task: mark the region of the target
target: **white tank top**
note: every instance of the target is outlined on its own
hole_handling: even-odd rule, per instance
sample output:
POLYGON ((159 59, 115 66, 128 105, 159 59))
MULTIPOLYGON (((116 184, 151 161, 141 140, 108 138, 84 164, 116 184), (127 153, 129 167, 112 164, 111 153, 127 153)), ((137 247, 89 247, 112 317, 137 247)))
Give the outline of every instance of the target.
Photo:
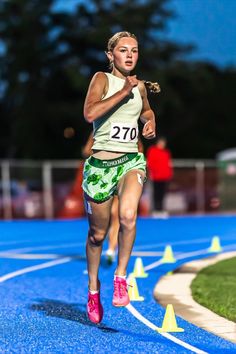
MULTIPOLYGON (((94 136, 94 143, 92 147, 93 150, 98 150, 122 152, 138 152, 138 120, 140 116, 142 108, 142 98, 138 87, 134 87, 129 97, 128 96, 106 114, 93 122, 94 136)), ((108 84, 109 86, 107 94, 103 98, 104 100, 123 88, 125 80, 109 73, 105 73, 108 79, 108 84)))

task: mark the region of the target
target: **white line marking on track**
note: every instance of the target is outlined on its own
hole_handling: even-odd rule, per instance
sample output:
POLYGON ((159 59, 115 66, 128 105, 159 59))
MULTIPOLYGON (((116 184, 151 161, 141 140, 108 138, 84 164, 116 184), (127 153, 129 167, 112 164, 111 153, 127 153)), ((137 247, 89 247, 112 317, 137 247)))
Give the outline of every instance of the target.
POLYGON ((5 254, 7 252, 16 253, 27 252, 31 252, 37 250, 41 250, 58 249, 69 248, 81 246, 85 246, 85 243, 65 243, 67 244, 56 245, 42 246, 22 248, 13 249, 2 251, 0 253, 0 257, 1 255, 1 254, 5 254))
POLYGON ((162 256, 163 254, 163 252, 159 252, 145 251, 141 252, 143 251, 136 251, 132 252, 131 256, 146 257, 151 257, 162 256))
MULTIPOLYGON (((190 350, 198 354, 207 354, 207 352, 201 350, 171 335, 167 333, 161 333, 157 332, 161 335, 185 348, 190 350)), ((130 313, 140 321, 153 330, 156 332, 158 327, 144 317, 130 304, 126 306, 126 309, 128 309, 130 313)))
MULTIPOLYGON (((182 241, 177 241, 169 242, 172 246, 177 245, 191 245, 204 243, 208 243, 210 244, 212 237, 210 236, 207 238, 201 238, 193 240, 189 240, 189 239, 182 241)), ((134 251, 138 251, 139 249, 143 250, 151 248, 151 249, 156 248, 164 247, 169 243, 167 242, 162 242, 164 243, 159 243, 140 245, 134 246, 134 251)), ((235 240, 236 235, 234 234, 235 235, 222 237, 219 234, 219 236, 221 240, 235 240)))
MULTIPOLYGON (((69 262, 73 260, 74 259, 70 257, 66 257, 61 259, 48 262, 40 264, 35 266, 27 267, 11 273, 9 273, 1 277, 0 278, 0 283, 2 283, 8 280, 21 275, 31 272, 55 266, 61 264, 69 262)), ((199 354, 207 354, 206 352, 199 350, 199 349, 192 346, 167 333, 160 333, 161 335, 187 349, 191 350, 196 353, 199 354)), ((156 330, 157 327, 148 320, 141 315, 130 303, 129 305, 125 307, 138 319, 153 330, 156 330)))
MULTIPOLYGON (((170 340, 196 353, 201 354, 205 354, 208 352, 205 352, 197 348, 196 348, 185 342, 180 340, 172 335, 168 333, 158 333, 170 340)), ((125 308, 129 311, 138 319, 147 326, 154 330, 156 330, 158 326, 156 326, 144 317, 130 304, 125 308)), ((195 251, 182 254, 177 257, 176 256, 176 260, 185 259, 189 258, 189 257, 207 254, 211 255, 212 254, 208 252, 208 249, 202 249, 204 250, 195 251)), ((159 260, 145 267, 144 268, 145 271, 150 270, 159 266, 163 264, 162 260, 159 260)))
MULTIPOLYGON (((208 250, 206 249, 203 250, 190 252, 176 256, 176 260, 179 260, 198 255, 209 254, 209 256, 212 254, 208 253, 208 250)), ((159 260, 155 262, 145 267, 144 266, 144 270, 150 270, 159 266, 164 263, 161 261, 163 260, 159 260)))
POLYGON ((39 264, 39 265, 32 266, 21 269, 17 271, 12 272, 0 277, 0 283, 2 283, 8 280, 21 275, 35 271, 51 267, 61 264, 69 262, 73 260, 71 257, 65 257, 58 260, 55 260, 39 264))
MULTIPOLYGON (((207 238, 205 238, 193 240, 189 240, 179 241, 169 242, 172 246, 175 245, 183 245, 188 244, 186 245, 193 244, 204 243, 210 243, 211 239, 211 237, 207 238)), ((136 251, 140 249, 143 250, 150 248, 152 248, 150 249, 164 247, 169 243, 167 242, 164 242, 160 243, 148 244, 136 246, 134 248, 135 252, 136 251)))
POLYGON ((186 348, 187 349, 191 350, 196 353, 201 354, 208 354, 208 352, 206 352, 195 347, 185 342, 180 340, 172 335, 168 333, 161 333, 161 335, 170 340, 186 348))
POLYGON ((228 250, 234 250, 236 248, 236 244, 231 244, 233 245, 229 245, 222 247, 223 251, 226 250, 230 249, 228 250))
MULTIPOLYGON (((8 280, 21 275, 31 272, 51 267, 72 261, 75 258, 71 257, 67 257, 51 261, 34 266, 24 268, 14 272, 6 274, 0 278, 0 284, 8 280)), ((185 342, 180 340, 172 335, 168 333, 159 333, 159 334, 172 341, 187 349, 191 350, 198 354, 207 354, 207 352, 201 350, 185 342)), ((157 327, 144 317, 130 304, 126 306, 127 310, 143 323, 153 330, 157 330, 157 327)), ((207 254, 209 250, 202 250, 191 252, 179 255, 177 259, 184 259, 196 255, 207 254)), ((155 262, 144 268, 145 270, 149 270, 157 267, 163 263, 160 259, 159 261, 155 262)))
POLYGON ((7 253, 2 253, 0 254, 0 258, 18 259, 25 259, 29 260, 42 259, 54 259, 61 258, 64 256, 57 254, 25 254, 11 253, 5 252, 7 253))

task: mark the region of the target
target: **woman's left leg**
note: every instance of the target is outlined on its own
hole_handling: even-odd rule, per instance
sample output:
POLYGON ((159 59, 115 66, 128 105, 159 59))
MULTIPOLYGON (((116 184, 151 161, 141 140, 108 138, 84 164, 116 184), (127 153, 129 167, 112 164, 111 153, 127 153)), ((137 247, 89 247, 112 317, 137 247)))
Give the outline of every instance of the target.
POLYGON ((121 276, 126 276, 126 271, 132 250, 136 234, 136 222, 138 206, 139 202, 142 192, 145 175, 144 171, 138 170, 131 170, 122 178, 118 186, 119 208, 119 212, 120 226, 118 242, 118 263, 117 268, 115 274, 121 276))
POLYGON ((107 259, 110 264, 114 261, 115 255, 116 250, 118 242, 119 224, 118 202, 118 197, 115 195, 113 199, 111 210, 111 215, 110 224, 108 232, 108 249, 106 252, 107 259))
POLYGON ((136 232, 136 223, 138 204, 142 193, 144 177, 145 175, 143 171, 137 170, 132 170, 123 176, 118 185, 119 207, 119 213, 120 227, 118 239, 118 264, 115 272, 114 283, 114 290, 112 304, 117 307, 128 305, 130 301, 128 293, 126 278, 126 271, 134 243, 136 232))

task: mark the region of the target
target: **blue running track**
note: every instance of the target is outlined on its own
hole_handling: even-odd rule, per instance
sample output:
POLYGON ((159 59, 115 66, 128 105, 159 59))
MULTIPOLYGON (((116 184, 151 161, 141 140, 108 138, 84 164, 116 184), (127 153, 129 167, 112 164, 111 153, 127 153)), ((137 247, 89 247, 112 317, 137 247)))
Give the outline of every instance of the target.
POLYGON ((236 250, 236 216, 196 216, 194 217, 171 217, 166 220, 139 218, 137 224, 137 236, 128 271, 132 272, 136 258, 141 256, 146 270, 149 274, 148 278, 137 279, 139 294, 145 298, 142 302, 133 302, 125 308, 115 308, 111 305, 115 264, 108 265, 103 255, 100 272, 102 302, 104 307, 104 317, 101 324, 95 326, 86 318, 87 281, 85 251, 85 244, 87 232, 87 221, 84 219, 72 221, 30 221, 0 222, 0 353, 38 353, 42 354, 57 353, 156 353, 160 354, 189 353, 236 353, 236 345, 201 329, 177 316, 178 325, 184 329, 184 333, 169 333, 159 334, 155 327, 161 327, 165 311, 153 298, 153 290, 160 277, 167 272, 176 268, 185 262, 209 256, 208 250, 213 236, 219 236, 224 251, 236 250), (177 262, 172 264, 164 264, 160 262, 166 245, 171 245, 177 262))

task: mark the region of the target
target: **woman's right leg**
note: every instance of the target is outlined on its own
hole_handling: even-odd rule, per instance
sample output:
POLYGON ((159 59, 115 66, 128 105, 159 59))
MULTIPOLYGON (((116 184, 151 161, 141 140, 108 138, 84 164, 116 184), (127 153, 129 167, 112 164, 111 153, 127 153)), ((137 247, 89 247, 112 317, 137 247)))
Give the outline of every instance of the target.
POLYGON ((107 201, 101 203, 97 203, 85 197, 85 202, 87 206, 87 212, 89 224, 89 228, 87 241, 86 246, 87 264, 89 283, 89 287, 90 291, 94 291, 99 290, 99 286, 98 274, 99 268, 102 249, 102 245, 106 235, 109 225, 111 208, 112 204, 112 197, 107 201))

